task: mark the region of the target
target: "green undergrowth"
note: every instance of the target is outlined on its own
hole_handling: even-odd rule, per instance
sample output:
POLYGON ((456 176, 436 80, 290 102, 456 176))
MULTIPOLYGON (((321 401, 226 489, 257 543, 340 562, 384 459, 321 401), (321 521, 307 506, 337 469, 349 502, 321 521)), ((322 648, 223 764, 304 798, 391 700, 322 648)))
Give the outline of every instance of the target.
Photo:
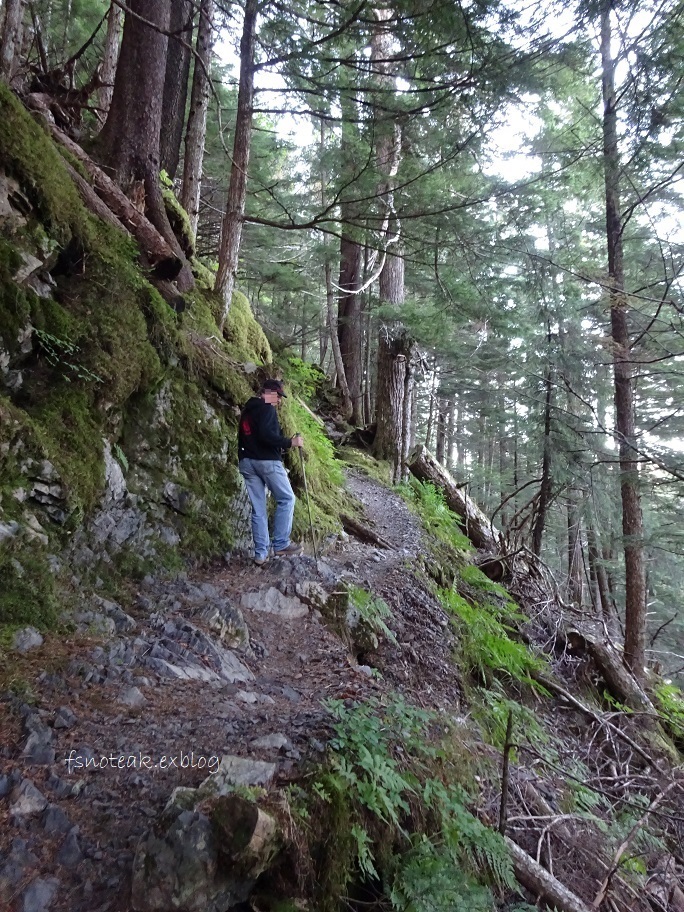
POLYGON ((345 446, 340 449, 340 457, 344 464, 354 469, 360 470, 369 477, 374 479, 384 485, 390 487, 392 483, 392 467, 389 462, 376 460, 369 452, 350 446, 345 446))
POLYGON ((334 736, 330 742, 328 759, 307 794, 294 793, 299 825, 309 848, 314 906, 322 912, 339 909, 341 897, 365 896, 384 908, 399 910, 476 912, 494 909, 494 893, 515 888, 508 852, 500 836, 481 822, 476 813, 477 777, 494 775, 482 765, 466 730, 439 716, 411 706, 395 695, 384 703, 375 699, 350 706, 335 700, 326 704, 334 719, 334 736))
POLYGON ((347 498, 343 488, 344 478, 341 464, 320 420, 312 412, 322 375, 319 369, 302 361, 298 358, 280 356, 280 369, 284 376, 287 396, 281 403, 279 418, 286 437, 300 432, 304 441, 302 469, 302 455, 293 448, 286 456, 292 482, 299 495, 295 509, 293 532, 295 538, 305 540, 310 537, 309 517, 304 488, 304 472, 310 501, 314 529, 319 537, 338 532, 340 527, 339 514, 344 511, 347 498))
POLYGON ((411 478, 408 482, 400 484, 396 490, 419 517, 430 544, 426 568, 432 577, 443 585, 450 584, 455 578, 459 569, 468 563, 467 554, 473 550, 467 537, 463 533, 456 514, 447 506, 442 492, 433 485, 411 478))
POLYGON ((9 539, 0 544, 0 578, 2 582, 2 591, 0 595, 0 630, 5 625, 23 625, 28 624, 44 630, 55 626, 58 614, 58 590, 47 558, 46 549, 36 542, 25 543, 15 539, 9 539))

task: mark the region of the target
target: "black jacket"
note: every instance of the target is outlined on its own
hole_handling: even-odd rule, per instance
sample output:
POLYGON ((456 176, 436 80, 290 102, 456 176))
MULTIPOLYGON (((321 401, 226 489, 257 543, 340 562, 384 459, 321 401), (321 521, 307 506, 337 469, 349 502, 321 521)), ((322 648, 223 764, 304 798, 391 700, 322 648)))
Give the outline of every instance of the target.
POLYGON ((292 444, 291 439, 283 435, 278 419, 275 406, 268 403, 260 397, 251 397, 245 406, 240 417, 238 437, 238 459, 248 458, 259 460, 282 460, 282 450, 290 448, 292 444))

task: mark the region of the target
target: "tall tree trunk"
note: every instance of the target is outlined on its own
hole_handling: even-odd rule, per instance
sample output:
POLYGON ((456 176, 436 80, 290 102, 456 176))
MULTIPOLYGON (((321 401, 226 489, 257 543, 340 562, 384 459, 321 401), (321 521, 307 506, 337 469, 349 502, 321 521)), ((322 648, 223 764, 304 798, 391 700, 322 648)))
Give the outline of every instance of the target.
MULTIPOLYGON (((326 251, 325 260, 326 314, 326 322, 328 337, 331 346, 333 362, 335 367, 336 381, 342 396, 342 412, 345 419, 351 418, 352 406, 350 391, 347 383, 346 374, 338 333, 338 316, 335 312, 335 300, 332 277, 332 266, 326 251)), ((322 163, 320 179, 321 183, 321 189, 320 196, 323 210, 327 203, 328 172, 322 163)), ((325 120, 320 120, 319 146, 321 163, 325 160, 324 154, 326 143, 326 129, 325 120)), ((324 237, 323 245, 327 248, 327 238, 324 237)))
POLYGON ((440 397, 437 402, 437 421, 436 444, 436 459, 441 465, 445 465, 446 433, 446 400, 440 397))
POLYGON ((568 595, 570 603, 580 608, 582 604, 583 584, 583 571, 580 512, 575 491, 571 489, 568 493, 567 510, 568 552, 568 595))
MULTIPOLYGON (((378 338, 377 429, 375 444, 376 456, 390 460, 394 467, 393 479, 396 484, 404 477, 403 445, 407 435, 412 436, 412 429, 403 427, 404 420, 412 418, 412 409, 403 405, 408 371, 413 371, 412 362, 415 357, 415 345, 407 330, 399 323, 394 321, 381 326, 378 338), (382 376, 381 371, 389 371, 388 376, 382 376)), ((400 224, 394 211, 393 188, 401 154, 401 130, 399 122, 383 113, 376 120, 376 160, 381 179, 378 194, 383 206, 384 250, 385 259, 380 277, 379 298, 381 304, 401 305, 404 301, 404 259, 399 250, 400 224)), ((376 22, 371 43, 371 64, 386 99, 394 87, 394 80, 391 71, 391 33, 387 23, 393 13, 387 9, 375 9, 376 22)))
POLYGON ((123 21, 123 11, 116 3, 111 3, 108 15, 108 21, 106 38, 100 73, 102 85, 98 92, 100 115, 103 121, 107 118, 111 105, 113 94, 116 71, 119 57, 121 32, 123 21))
POLYGON ((365 426, 372 422, 373 409, 372 404, 372 382, 373 378, 372 365, 373 339, 373 325, 371 308, 369 303, 366 309, 365 348, 365 357, 364 374, 363 393, 364 409, 363 422, 365 426))
POLYGON ((551 416, 552 412, 554 383, 551 364, 548 364, 545 381, 546 390, 544 412, 544 435, 542 465, 542 474, 538 502, 532 529, 532 549, 535 555, 540 556, 542 547, 543 535, 552 492, 551 456, 552 452, 551 443, 551 416))
POLYGON ((606 201, 606 222, 615 398, 616 431, 618 436, 621 486, 623 544, 624 549, 626 594, 624 662, 640 684, 644 679, 646 621, 646 588, 643 549, 643 522, 638 480, 638 464, 636 456, 634 384, 625 288, 621 217, 620 212, 620 168, 617 119, 617 100, 615 88, 615 63, 611 54, 611 17, 612 0, 603 0, 601 12, 601 42, 603 113, 604 166, 606 201))
POLYGON ((456 464, 460 473, 465 473, 465 463, 466 451, 464 437, 465 426, 464 403, 463 396, 459 395, 457 401, 456 426, 456 464))
POLYGON ((168 40, 163 32, 168 31, 170 7, 166 0, 129 0, 131 14, 126 14, 120 56, 117 68, 112 102, 107 120, 98 140, 100 156, 114 173, 114 178, 127 195, 140 207, 184 264, 176 280, 181 291, 191 288, 194 282, 185 257, 171 228, 165 208, 159 179, 160 165, 159 146, 163 111, 162 102, 168 40), (137 13, 156 27, 151 27, 131 13, 137 13))
POLYGON ((6 0, 5 4, 0 51, 0 76, 5 82, 10 83, 19 63, 19 55, 22 44, 24 10, 27 0, 6 0))
POLYGON ((172 35, 169 39, 163 97, 163 116, 160 143, 160 152, 161 166, 167 173, 171 179, 175 179, 178 169, 185 117, 188 89, 193 28, 193 0, 175 0, 171 5, 170 31, 172 35))
POLYGON ((432 364, 432 371, 428 391, 428 397, 429 401, 428 410, 428 418, 425 437, 425 446, 427 450, 432 450, 432 440, 433 428, 435 420, 436 410, 437 371, 437 359, 435 355, 432 364))
POLYGON ((190 107, 186 131, 183 180, 180 202, 188 214, 194 236, 197 237, 202 171, 206 131, 207 114, 210 91, 209 75, 213 39, 214 0, 202 0, 201 4, 192 83, 190 107))
POLYGON ((254 86, 254 57, 256 37, 257 0, 246 0, 240 49, 240 73, 232 164, 226 209, 222 224, 221 240, 215 290, 223 299, 223 310, 220 325, 222 331, 230 309, 236 276, 245 210, 247 177, 251 145, 254 86))
MULTIPOLYGON (((362 302, 360 290, 362 285, 363 246, 359 243, 357 226, 360 219, 358 204, 343 199, 340 206, 341 231, 339 289, 337 328, 339 343, 351 404, 350 418, 353 424, 363 424, 361 391, 362 381, 362 329, 361 322, 362 302)), ((341 101, 342 121, 341 156, 343 174, 354 174, 356 169, 354 141, 357 127, 354 122, 356 113, 354 105, 343 95, 341 101)), ((338 383, 341 387, 340 374, 338 370, 338 383)))

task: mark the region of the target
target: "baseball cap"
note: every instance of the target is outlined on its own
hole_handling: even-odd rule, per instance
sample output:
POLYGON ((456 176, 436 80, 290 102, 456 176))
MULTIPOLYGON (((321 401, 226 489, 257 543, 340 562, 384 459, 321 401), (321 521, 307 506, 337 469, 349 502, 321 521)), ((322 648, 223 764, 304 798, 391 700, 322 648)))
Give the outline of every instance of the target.
POLYGON ((262 386, 262 391, 273 391, 277 392, 280 398, 287 398, 287 394, 284 392, 283 387, 282 381, 275 379, 267 379, 262 386))

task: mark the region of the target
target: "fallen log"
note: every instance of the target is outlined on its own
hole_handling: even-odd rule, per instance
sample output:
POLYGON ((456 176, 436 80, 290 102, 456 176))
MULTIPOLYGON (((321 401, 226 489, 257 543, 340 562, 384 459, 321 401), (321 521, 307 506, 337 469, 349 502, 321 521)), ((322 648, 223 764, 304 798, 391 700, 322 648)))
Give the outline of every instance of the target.
POLYGON ((561 912, 591 912, 590 907, 561 883, 514 842, 508 837, 504 837, 512 859, 515 876, 519 883, 525 887, 529 892, 540 898, 550 907, 555 908, 561 912))
POLYGON ((104 221, 116 227, 125 233, 129 233, 123 224, 97 195, 92 187, 70 163, 65 161, 66 168, 78 191, 81 198, 88 209, 104 221))
POLYGON ((430 483, 443 492, 447 504, 451 510, 461 517, 464 533, 478 550, 485 550, 493 554, 500 552, 502 545, 502 538, 501 534, 477 505, 456 482, 447 470, 443 468, 425 447, 419 445, 409 457, 409 470, 419 480, 430 483))
POLYGON ((391 544, 384 539, 367 526, 364 525, 350 516, 344 514, 340 514, 340 518, 344 530, 358 539, 364 542, 370 543, 384 549, 389 550, 392 548, 391 544))
MULTIPOLYGON (((179 274, 184 265, 182 260, 142 212, 137 209, 114 181, 103 172, 80 146, 58 128, 45 113, 45 106, 39 96, 29 96, 28 101, 34 109, 40 111, 45 118, 49 131, 58 144, 82 164, 91 181, 94 192, 104 205, 136 240, 152 271, 154 277, 163 280, 174 280, 179 274)), ((113 220, 103 215, 101 208, 94 213, 110 222, 113 220)), ((77 184, 79 191, 83 196, 82 187, 77 184)))

